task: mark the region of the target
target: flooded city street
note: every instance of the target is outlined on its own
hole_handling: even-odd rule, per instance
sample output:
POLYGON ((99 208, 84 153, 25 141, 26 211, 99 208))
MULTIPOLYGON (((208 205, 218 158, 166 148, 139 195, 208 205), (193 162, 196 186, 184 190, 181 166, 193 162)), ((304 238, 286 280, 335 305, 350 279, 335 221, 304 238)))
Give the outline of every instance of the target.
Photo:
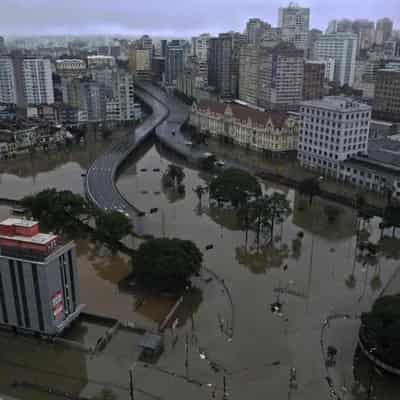
MULTIPOLYGON (((400 287, 397 271, 400 257, 399 240, 383 239, 377 261, 370 263, 355 258, 357 216, 355 210, 317 198, 311 203, 293 190, 264 182, 264 190, 283 192, 291 202, 293 214, 276 229, 272 245, 257 249, 254 234, 249 233, 248 244, 232 210, 210 207, 207 195, 200 202, 193 190, 197 185, 206 186, 208 176, 185 165, 185 194, 178 194, 162 186, 162 174, 172 161, 182 165, 180 160, 155 145, 137 161, 133 160, 119 176, 118 188, 127 200, 147 213, 154 207, 159 211, 136 221, 136 232, 192 240, 204 253, 204 271, 178 313, 177 327, 166 331, 165 352, 152 368, 137 364, 135 376, 135 399, 222 398, 225 390, 229 399, 260 398, 303 400, 335 398, 361 400, 371 398, 390 400, 400 398, 400 386, 391 378, 379 374, 357 350, 358 316, 368 310, 381 292, 396 293, 400 287), (326 352, 329 345, 337 349, 335 360, 328 364, 326 352), (327 217, 327 207, 335 207, 338 211, 334 222, 327 217), (271 312, 273 303, 280 303, 279 312, 271 312)), ((30 388, 10 388, 12 381, 32 381, 89 397, 99 392, 102 386, 107 386, 121 399, 129 398, 129 368, 137 358, 135 344, 128 331, 120 330, 102 353, 93 356, 77 350, 17 337, 0 336, 0 391, 26 399, 56 399, 57 395, 40 393, 30 388), (56 369, 59 376, 51 375, 56 369)), ((147 298, 140 306, 131 291, 123 289, 119 283, 131 273, 130 260, 120 255, 112 256, 87 241, 77 241, 82 302, 86 304, 88 313, 134 322, 152 328, 156 328, 173 304, 173 298, 147 298)), ((107 147, 107 143, 96 142, 65 152, 0 164, 0 197, 18 198, 51 186, 83 194, 82 175, 93 159, 107 147)), ((82 323, 67 334, 68 338, 91 346, 105 329, 89 323, 82 323)), ((380 241, 379 218, 364 223, 362 234, 375 243, 380 241)), ((0 206, 0 217, 7 217, 11 209, 0 206)), ((129 238, 130 245, 139 246, 137 239, 129 238)), ((262 163, 261 156, 254 161, 262 163)))

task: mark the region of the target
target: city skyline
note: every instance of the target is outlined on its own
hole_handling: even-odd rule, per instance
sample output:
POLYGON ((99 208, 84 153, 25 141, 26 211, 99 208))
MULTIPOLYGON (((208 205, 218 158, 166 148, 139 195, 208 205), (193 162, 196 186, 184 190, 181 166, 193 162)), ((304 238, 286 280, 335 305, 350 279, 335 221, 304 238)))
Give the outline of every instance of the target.
MULTIPOLYGON (((258 17, 276 26, 278 21, 278 9, 290 3, 279 0, 272 0, 267 4, 261 0, 252 0, 246 3, 225 0, 221 0, 217 3, 206 0, 200 3, 189 0, 174 7, 174 3, 168 2, 162 3, 157 0, 149 0, 145 6, 138 8, 132 3, 125 0, 117 0, 113 2, 87 0, 84 4, 77 0, 65 1, 56 3, 49 0, 39 0, 21 1, 3 0, 2 11, 0 17, 1 35, 94 35, 98 34, 139 35, 146 33, 158 36, 191 36, 204 32, 215 33, 232 30, 243 31, 246 22, 249 18, 258 17)), ((354 0, 327 0, 323 2, 316 0, 302 0, 298 5, 311 8, 311 22, 310 27, 325 30, 330 20, 346 18, 351 19, 369 19, 375 21, 384 17, 392 19, 396 29, 400 27, 400 17, 397 0, 388 0, 383 4, 378 0, 368 0, 363 2, 363 7, 359 8, 359 3, 354 0)))

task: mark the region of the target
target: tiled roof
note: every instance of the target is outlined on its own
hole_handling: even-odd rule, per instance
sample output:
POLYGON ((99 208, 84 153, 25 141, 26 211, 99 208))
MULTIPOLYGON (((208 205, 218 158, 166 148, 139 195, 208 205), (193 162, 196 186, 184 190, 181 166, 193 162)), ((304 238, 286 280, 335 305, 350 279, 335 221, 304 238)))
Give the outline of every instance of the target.
POLYGON ((231 108, 234 117, 239 120, 246 121, 250 118, 254 122, 261 125, 266 125, 270 119, 275 128, 281 129, 285 124, 289 117, 288 113, 275 111, 265 112, 260 111, 233 103, 224 103, 206 100, 201 100, 198 105, 198 109, 203 110, 209 110, 214 113, 219 114, 224 114, 228 106, 231 108))

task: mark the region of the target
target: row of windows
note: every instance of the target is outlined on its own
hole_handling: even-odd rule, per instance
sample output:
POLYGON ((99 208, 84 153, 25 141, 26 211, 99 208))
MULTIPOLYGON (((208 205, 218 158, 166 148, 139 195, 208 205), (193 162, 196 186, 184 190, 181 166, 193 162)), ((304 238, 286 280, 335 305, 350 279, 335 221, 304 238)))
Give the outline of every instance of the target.
POLYGON ((302 107, 301 112, 312 115, 323 116, 321 117, 335 118, 340 120, 344 119, 348 120, 356 118, 356 119, 363 118, 369 118, 371 113, 367 112, 347 114, 337 113, 325 111, 316 110, 311 108, 302 107))

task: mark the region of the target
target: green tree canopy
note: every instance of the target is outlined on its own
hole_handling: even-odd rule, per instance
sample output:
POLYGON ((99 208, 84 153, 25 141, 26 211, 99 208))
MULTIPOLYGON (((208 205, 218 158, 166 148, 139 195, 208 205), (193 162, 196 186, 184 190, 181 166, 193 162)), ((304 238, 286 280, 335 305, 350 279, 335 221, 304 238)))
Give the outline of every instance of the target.
POLYGON ((167 291, 178 292, 183 290, 188 284, 190 277, 199 272, 202 264, 203 258, 202 254, 194 243, 186 240, 161 238, 163 239, 153 239, 142 244, 139 248, 134 260, 134 270, 137 281, 146 288, 161 291, 167 291))
POLYGON ((207 171, 211 171, 215 168, 215 164, 216 160, 217 160, 215 155, 210 155, 207 157, 201 158, 200 163, 200 167, 205 170, 207 171))
POLYGON ((75 194, 70 191, 58 191, 54 189, 47 189, 33 195, 23 198, 21 202, 22 206, 29 210, 33 218, 37 219, 42 225, 48 229, 53 230, 59 233, 78 234, 82 226, 76 222, 81 218, 91 214, 93 210, 82 196, 75 194))
POLYGON ((114 212, 102 213, 96 217, 96 227, 97 229, 96 234, 105 241, 109 243, 116 243, 131 233, 133 228, 130 219, 120 212, 112 211, 114 212))
POLYGON ((176 185, 180 185, 184 179, 185 178, 185 174, 182 167, 178 166, 174 164, 170 164, 165 174, 173 183, 174 187, 176 185))
POLYGON ((230 201, 235 208, 245 204, 250 196, 259 196, 261 193, 261 188, 259 183, 255 177, 247 172, 239 169, 231 168, 225 170, 211 181, 209 189, 210 189, 210 197, 217 200, 225 200, 230 201))
POLYGON ((383 223, 384 227, 392 227, 393 229, 393 238, 395 234, 395 230, 400 227, 400 206, 398 205, 394 205, 390 204, 392 205, 387 206, 384 212, 383 223))
POLYGON ((374 348, 374 353, 381 359, 387 363, 394 366, 400 367, 400 295, 381 297, 375 302, 370 312, 362 314, 362 319, 361 336, 364 344, 370 348, 374 348))
POLYGON ((319 182, 316 178, 309 178, 300 182, 299 187, 298 189, 300 194, 309 196, 309 202, 311 206, 313 198, 313 197, 318 196, 321 192, 321 190, 319 182))

